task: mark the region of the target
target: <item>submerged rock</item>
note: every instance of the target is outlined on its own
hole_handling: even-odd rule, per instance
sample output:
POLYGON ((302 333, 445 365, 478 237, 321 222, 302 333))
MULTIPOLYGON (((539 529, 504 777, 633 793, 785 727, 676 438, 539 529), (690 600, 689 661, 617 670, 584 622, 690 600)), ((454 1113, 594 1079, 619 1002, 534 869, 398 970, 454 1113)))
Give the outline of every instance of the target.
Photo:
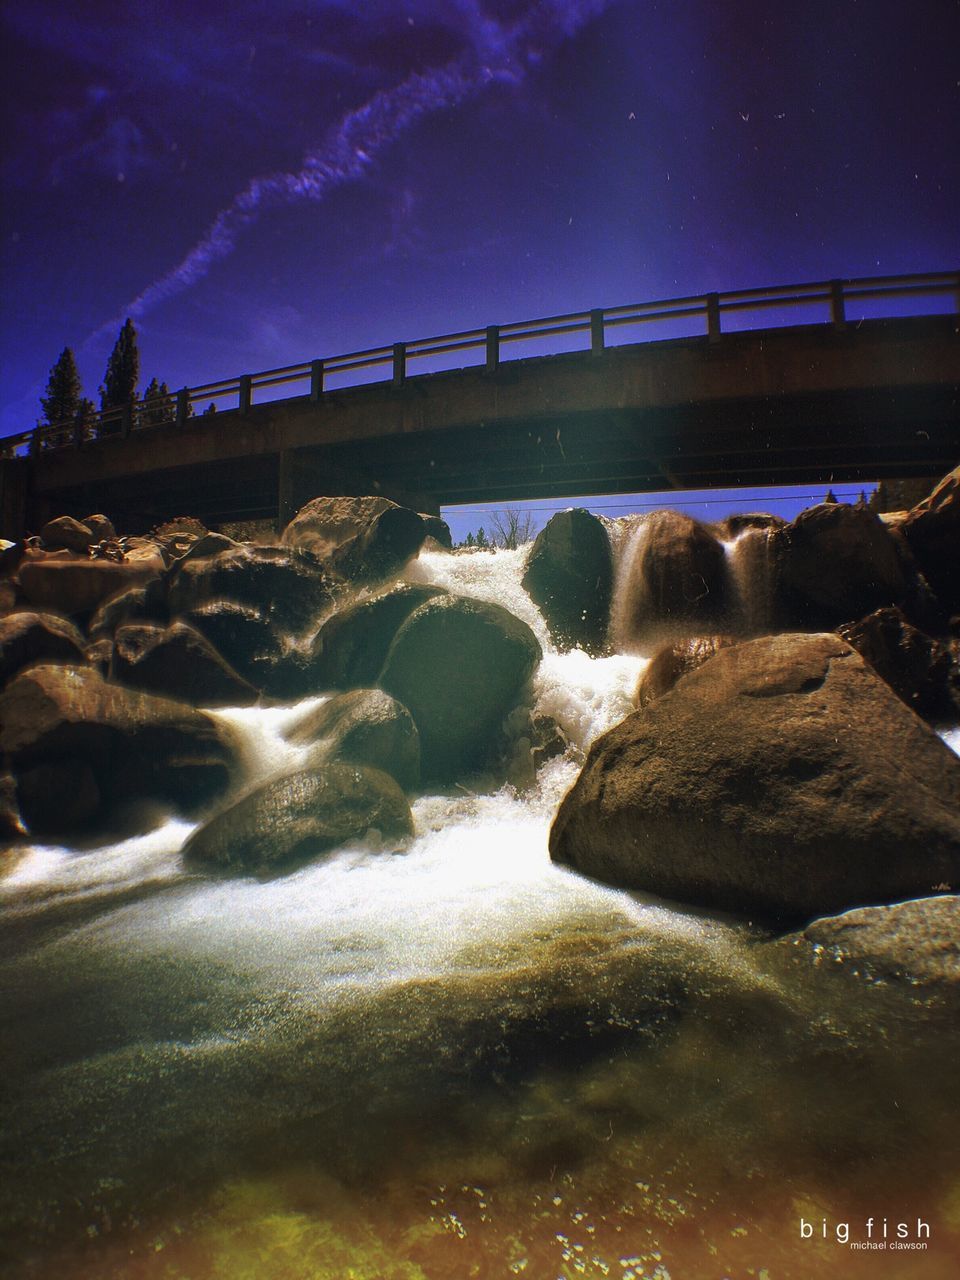
POLYGON ((85 640, 79 630, 65 618, 53 613, 34 611, 16 611, 0 617, 0 685, 6 683, 15 673, 28 665, 40 663, 66 662, 78 663, 84 660, 85 640))
POLYGON ((310 660, 316 688, 346 689, 374 685, 379 677, 395 634, 410 613, 428 600, 447 593, 443 587, 417 584, 403 584, 374 597, 351 604, 332 615, 321 627, 313 643, 310 660))
POLYGON ((595 654, 603 651, 609 620, 613 581, 613 561, 609 536, 603 524, 597 517, 582 509, 572 509, 555 514, 536 538, 528 557, 522 585, 543 614, 552 638, 560 649, 580 648, 595 654))
POLYGON ((290 868, 374 830, 391 839, 413 833, 412 817, 405 797, 395 779, 370 766, 332 762, 319 768, 303 770, 266 783, 211 819, 190 837, 182 850, 185 860, 211 869, 263 875, 290 868))
POLYGON ((480 765, 492 746, 498 730, 543 655, 532 629, 502 607, 472 599, 444 596, 429 601, 414 610, 397 632, 380 678, 380 685, 410 709, 420 734, 423 777, 447 782, 480 765))
POLYGON ((655 701, 629 717, 594 743, 581 775, 561 805, 550 836, 551 857, 606 882, 713 909, 788 921, 924 894, 960 880, 960 759, 880 681, 854 650, 836 635, 781 635, 724 648, 655 701))
POLYGON ((338 695, 305 715, 287 731, 288 740, 300 744, 313 743, 319 755, 310 757, 372 765, 391 775, 406 791, 415 788, 420 780, 420 752, 418 731, 409 710, 381 689, 359 689, 338 695))
POLYGON ((223 793, 232 776, 236 748, 230 733, 205 714, 179 703, 108 683, 92 667, 37 666, 17 674, 0 696, 0 749, 17 779, 23 817, 33 833, 66 832, 76 826, 107 819, 113 806, 128 799, 162 800, 188 812, 223 793), (83 822, 69 809, 77 800, 66 792, 79 785, 77 770, 89 771, 97 796, 83 774, 83 822))
POLYGON ((231 706, 250 705, 258 699, 258 691, 238 674, 200 632, 182 621, 178 621, 165 628, 149 622, 126 623, 117 629, 111 658, 110 678, 123 684, 187 702, 195 706, 231 706))
POLYGON ((363 497, 319 497, 306 504, 286 527, 281 538, 282 545, 308 551, 344 577, 353 580, 372 580, 381 579, 397 571, 418 552, 429 532, 420 514, 382 497, 363 497))

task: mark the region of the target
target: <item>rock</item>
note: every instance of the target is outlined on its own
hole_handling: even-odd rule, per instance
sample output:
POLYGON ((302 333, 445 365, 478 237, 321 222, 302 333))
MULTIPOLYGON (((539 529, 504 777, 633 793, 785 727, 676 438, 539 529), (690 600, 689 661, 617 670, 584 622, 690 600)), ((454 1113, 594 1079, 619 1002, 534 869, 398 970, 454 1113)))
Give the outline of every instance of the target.
POLYGON ((116 632, 109 676, 120 683, 199 706, 233 706, 250 705, 258 699, 258 691, 235 671, 201 633, 186 623, 178 621, 165 628, 149 622, 133 622, 122 625, 116 632))
POLYGON ((448 524, 441 517, 422 513, 418 513, 424 524, 426 538, 432 541, 438 549, 448 550, 452 549, 452 537, 448 524))
POLYGON ((316 769, 304 770, 270 781, 215 816, 188 839, 183 851, 186 862, 215 870, 268 875, 302 863, 352 840, 360 839, 373 829, 389 840, 413 833, 412 817, 406 799, 395 780, 379 770, 360 765, 332 763, 316 769))
POLYGON ((642 674, 638 686, 635 700, 638 707, 643 708, 669 691, 681 677, 694 670, 716 654, 719 649, 733 643, 729 637, 719 636, 705 636, 686 639, 660 649, 654 656, 642 674))
POLYGON ((540 645, 529 627, 500 606, 465 598, 442 596, 426 602, 413 611, 394 636, 379 684, 410 710, 420 734, 422 775, 426 778, 449 781, 480 765, 493 744, 497 731, 542 657, 540 645))
POLYGON ((4 684, 17 672, 29 664, 58 662, 79 663, 84 661, 85 640, 79 630, 66 619, 51 613, 31 611, 16 611, 0 617, 0 685, 4 684))
POLYGON ((264 689, 271 681, 272 674, 283 660, 284 647, 281 639, 260 608, 222 599, 208 601, 188 611, 181 620, 200 632, 241 677, 257 689, 264 689))
POLYGON ((299 632, 313 624, 330 605, 334 581, 313 556, 285 548, 242 545, 209 558, 185 557, 172 571, 168 593, 170 615, 188 614, 210 601, 228 599, 261 611, 270 624, 286 632, 299 632))
POLYGON ((552 858, 607 882, 698 905, 783 922, 930 893, 940 884, 960 881, 960 761, 932 730, 907 709, 849 645, 835 635, 771 636, 726 648, 678 681, 672 690, 629 717, 594 743, 579 779, 561 805, 549 839, 552 858))
POLYGON ((900 529, 921 571, 947 614, 960 611, 960 465, 942 479, 930 495, 911 510, 901 524, 900 529))
POLYGON ((41 530, 40 536, 45 548, 52 550, 65 549, 84 554, 90 545, 100 540, 94 534, 89 526, 69 516, 61 516, 49 521, 41 530))
POLYGON ((135 587, 111 597, 95 611, 88 625, 88 634, 93 638, 113 635, 119 626, 126 622, 141 621, 166 622, 168 614, 166 599, 165 582, 161 577, 152 580, 144 587, 135 587))
POLYGON ((946 717, 956 712, 950 696, 951 655, 948 646, 912 626, 899 608, 879 609, 858 622, 840 627, 839 632, 859 653, 904 702, 920 715, 932 718, 946 717))
POLYGON ((779 950, 793 949, 802 962, 830 962, 867 971, 871 978, 889 981, 903 981, 925 988, 936 988, 955 999, 960 996, 960 896, 922 897, 895 905, 853 909, 840 915, 817 919, 800 932, 786 936, 773 945, 779 950))
POLYGON ((901 604, 907 592, 908 585, 897 543, 879 518, 865 506, 825 503, 806 510, 775 536, 781 604, 787 626, 813 631, 826 630, 861 617, 880 607, 901 604))
POLYGON ((714 527, 717 536, 724 540, 735 538, 748 529, 779 529, 785 527, 787 522, 780 517, 764 513, 733 513, 726 517, 714 527))
POLYGON ((418 552, 427 534, 426 526, 418 513, 380 497, 317 497, 304 506, 285 529, 281 539, 282 545, 309 551, 345 578, 358 581, 379 580, 397 572, 418 552))
POLYGON ((86 761, 75 759, 60 759, 39 764, 21 771, 18 778, 17 795, 21 815, 29 830, 35 834, 81 831, 90 826, 100 810, 102 798, 94 771, 86 761))
POLYGON ((527 560, 522 585, 540 609, 553 640, 561 650, 576 648, 595 654, 603 651, 609 620, 613 580, 613 560, 608 531, 597 517, 582 509, 573 509, 555 514, 535 539, 527 560))
POLYGON ((16 780, 10 772, 0 772, 0 845, 20 839, 28 833, 22 820, 18 806, 16 780))
POLYGON ((418 732, 410 712, 387 693, 378 689, 357 689, 334 697, 311 711, 289 729, 286 736, 297 744, 315 743, 320 750, 311 760, 338 760, 370 765, 389 774, 406 790, 417 788, 420 778, 420 752, 418 732))
POLYGON ((444 588, 427 585, 404 584, 376 596, 351 604, 332 615, 321 627, 313 643, 311 656, 316 688, 346 689, 374 685, 377 681, 396 632, 412 611, 428 600, 447 593, 444 588))
POLYGON ((135 587, 141 587, 159 576, 163 566, 157 560, 116 562, 103 559, 57 559, 46 557, 24 559, 18 572, 24 597, 31 604, 71 616, 87 615, 112 596, 135 587))
POLYGON ((627 571, 622 610, 618 625, 626 641, 645 643, 669 635, 696 634, 711 630, 724 613, 727 601, 727 568, 724 548, 704 525, 678 511, 657 511, 648 516, 638 531, 632 549, 628 546, 626 553, 632 557, 627 571))
POLYGON ((84 517, 82 523, 90 531, 93 543, 98 543, 104 541, 113 541, 117 539, 117 533, 113 524, 107 516, 98 513, 84 517))
MULTIPOLYGON (((79 763, 89 768, 100 792, 100 804, 91 821, 103 821, 118 802, 135 799, 159 799, 189 813, 222 793, 231 779, 236 745, 227 730, 203 713, 175 702, 108 683, 91 667, 38 666, 19 673, 0 695, 0 750, 19 783, 25 778, 30 795, 37 796, 36 769, 55 766, 63 778, 79 763)), ((48 792, 30 815, 31 830, 38 833, 66 832, 63 796, 48 792)))

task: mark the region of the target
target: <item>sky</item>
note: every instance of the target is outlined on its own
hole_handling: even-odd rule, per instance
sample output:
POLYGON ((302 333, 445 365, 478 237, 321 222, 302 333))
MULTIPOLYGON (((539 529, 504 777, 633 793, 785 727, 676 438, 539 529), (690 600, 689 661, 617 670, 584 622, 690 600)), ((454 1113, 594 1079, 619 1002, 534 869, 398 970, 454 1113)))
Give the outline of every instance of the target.
POLYGON ((35 0, 3 6, 0 435, 32 427, 49 370, 65 344, 76 351, 86 393, 94 399, 122 319, 133 315, 140 337, 143 386, 154 375, 174 388, 412 338, 571 311, 721 290, 849 276, 957 269, 960 259, 960 7, 955 0, 820 0, 784 5, 756 0, 317 0, 110 0, 35 0))

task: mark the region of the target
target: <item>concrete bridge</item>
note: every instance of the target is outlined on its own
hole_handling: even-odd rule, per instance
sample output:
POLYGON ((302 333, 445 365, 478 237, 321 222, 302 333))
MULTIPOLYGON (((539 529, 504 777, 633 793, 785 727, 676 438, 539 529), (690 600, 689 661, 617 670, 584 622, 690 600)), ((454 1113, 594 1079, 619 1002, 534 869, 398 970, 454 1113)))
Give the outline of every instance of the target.
POLYGON ((380 492, 425 510, 471 501, 515 502, 534 497, 766 484, 853 482, 936 475, 957 464, 960 447, 960 272, 935 275, 831 282, 648 303, 478 330, 367 351, 186 389, 164 401, 102 413, 92 432, 65 423, 10 438, 0 472, 5 536, 40 527, 51 514, 104 511, 133 533, 177 514, 195 514, 208 523, 257 518, 285 519, 315 494, 380 492), (676 333, 685 335, 614 344, 631 326, 676 333), (537 354, 506 360, 515 342, 537 354), (775 327, 751 327, 751 319, 772 314, 775 327), (219 411, 193 414, 210 401, 219 411), (936 314, 903 315, 925 307, 936 314))

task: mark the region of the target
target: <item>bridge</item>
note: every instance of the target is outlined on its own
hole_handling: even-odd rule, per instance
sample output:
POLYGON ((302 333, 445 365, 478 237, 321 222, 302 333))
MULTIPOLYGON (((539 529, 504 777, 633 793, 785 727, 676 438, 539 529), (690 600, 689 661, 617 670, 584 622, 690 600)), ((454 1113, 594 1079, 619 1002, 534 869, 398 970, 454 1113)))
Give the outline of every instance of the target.
POLYGON ((476 329, 245 375, 101 413, 92 422, 45 425, 0 442, 0 509, 5 537, 40 527, 50 515, 105 511, 126 531, 137 532, 174 515, 195 514, 209 524, 248 519, 287 520, 304 501, 318 494, 382 493, 426 511, 468 501, 512 502, 546 496, 814 482, 861 482, 941 474, 960 458, 960 272, 801 284, 650 302, 476 329))

